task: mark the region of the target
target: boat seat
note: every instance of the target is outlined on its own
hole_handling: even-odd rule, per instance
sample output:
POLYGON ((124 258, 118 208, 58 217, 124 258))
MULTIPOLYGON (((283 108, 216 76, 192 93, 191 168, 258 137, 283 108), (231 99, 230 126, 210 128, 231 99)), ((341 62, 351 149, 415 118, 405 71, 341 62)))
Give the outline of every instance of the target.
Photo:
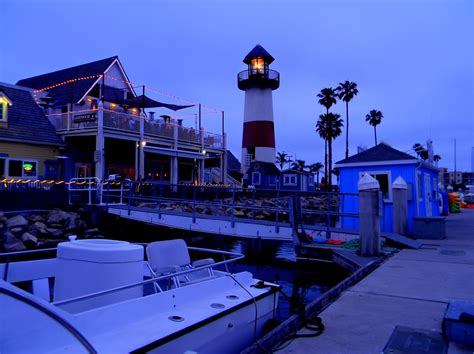
MULTIPOLYGON (((187 246, 184 240, 179 239, 174 240, 158 241, 148 244, 146 248, 149 269, 154 277, 172 274, 177 272, 210 265, 215 263, 212 258, 201 259, 191 262, 191 260, 187 246)), ((214 273, 212 267, 191 272, 187 274, 175 277, 171 277, 174 286, 177 287, 205 279, 205 278, 214 277, 214 273)), ((160 285, 155 282, 158 291, 162 291, 160 285)), ((168 281, 168 288, 172 286, 168 281)))

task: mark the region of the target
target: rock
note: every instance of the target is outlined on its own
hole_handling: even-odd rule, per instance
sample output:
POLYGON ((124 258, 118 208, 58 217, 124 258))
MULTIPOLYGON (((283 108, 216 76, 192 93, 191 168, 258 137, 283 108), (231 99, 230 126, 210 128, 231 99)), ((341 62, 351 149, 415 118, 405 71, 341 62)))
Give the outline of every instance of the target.
POLYGON ((61 229, 47 228, 46 230, 49 237, 56 239, 59 238, 63 238, 63 231, 61 229))
POLYGON ((44 222, 44 217, 40 215, 36 214, 31 214, 33 215, 29 215, 27 218, 29 221, 34 223, 35 222, 44 222))
POLYGON ((79 219, 76 219, 75 224, 76 222, 76 230, 83 230, 87 228, 87 226, 86 222, 81 219, 77 218, 79 219))
POLYGON ((38 238, 31 234, 32 233, 25 232, 21 237, 21 239, 26 247, 31 249, 32 248, 36 248, 38 245, 38 238))
POLYGON ((100 234, 100 230, 99 232, 98 228, 93 228, 85 230, 85 232, 84 232, 87 237, 95 236, 100 234))
POLYGON ((245 215, 245 213, 241 210, 235 210, 234 212, 234 216, 241 217, 245 215))
POLYGON ((22 251, 27 249, 21 240, 16 238, 11 232, 7 231, 8 232, 5 232, 3 236, 4 242, 4 249, 9 252, 22 251))
POLYGON ((24 228, 22 227, 13 227, 15 228, 11 228, 10 231, 12 233, 16 236, 18 236, 23 233, 24 228))
POLYGON ((5 223, 7 227, 7 228, 12 229, 10 228, 20 227, 24 228, 28 226, 28 220, 24 217, 21 215, 17 215, 8 219, 5 223))
POLYGON ((67 221, 69 214, 61 210, 52 210, 48 213, 47 218, 47 222, 49 225, 54 224, 63 224, 67 221))
POLYGON ((37 221, 29 227, 29 230, 33 233, 45 231, 47 229, 47 225, 42 222, 37 221))
POLYGON ((58 239, 43 239, 45 240, 41 240, 40 245, 44 248, 53 248, 57 247, 58 244, 65 241, 58 239))

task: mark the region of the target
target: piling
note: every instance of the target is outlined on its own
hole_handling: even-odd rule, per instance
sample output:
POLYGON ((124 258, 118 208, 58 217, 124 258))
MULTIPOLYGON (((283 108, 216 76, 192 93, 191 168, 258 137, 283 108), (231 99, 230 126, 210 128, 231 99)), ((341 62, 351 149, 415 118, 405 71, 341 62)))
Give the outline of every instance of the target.
POLYGON ((403 235, 406 235, 407 231, 408 219, 408 191, 407 184, 403 178, 400 176, 395 179, 392 185, 393 214, 393 232, 403 235))
POLYGON ((359 180, 358 184, 359 196, 360 247, 360 255, 366 257, 379 256, 381 248, 380 243, 380 225, 379 202, 379 194, 380 186, 378 181, 368 174, 364 174, 359 180))

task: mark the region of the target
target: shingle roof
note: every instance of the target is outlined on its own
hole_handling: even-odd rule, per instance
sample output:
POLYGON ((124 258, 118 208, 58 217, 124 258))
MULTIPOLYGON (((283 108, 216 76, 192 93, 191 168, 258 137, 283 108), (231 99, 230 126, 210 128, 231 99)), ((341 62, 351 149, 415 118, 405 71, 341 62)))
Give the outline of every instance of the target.
POLYGON ((359 153, 337 162, 336 165, 343 164, 353 163, 374 162, 388 161, 407 160, 417 160, 415 157, 408 154, 395 149, 385 143, 381 143, 376 146, 359 153))
POLYGON ((23 86, 39 90, 43 89, 47 87, 73 79, 93 76, 93 78, 77 81, 73 83, 64 85, 48 90, 49 96, 55 100, 51 103, 55 107, 67 105, 71 100, 71 93, 76 104, 81 99, 91 87, 97 79, 97 75, 103 74, 108 67, 119 57, 116 56, 85 64, 57 71, 37 76, 24 79, 18 81, 17 85, 23 86))
POLYGON ((258 167, 258 169, 263 171, 266 175, 280 175, 281 171, 272 163, 259 161, 252 161, 251 166, 255 171, 258 167))
POLYGON ((274 59, 261 45, 257 44, 246 56, 243 61, 246 64, 250 64, 251 59, 257 57, 262 57, 266 63, 271 64, 274 60, 274 59))
POLYGON ((43 110, 37 105, 29 90, 27 89, 16 88, 0 84, 0 90, 4 92, 13 104, 8 109, 8 120, 7 127, 0 127, 0 140, 9 140, 20 141, 32 144, 63 145, 62 141, 56 133, 55 129, 44 114, 43 110))
POLYGON ((228 172, 232 172, 239 173, 241 172, 241 166, 240 162, 230 150, 227 150, 227 166, 228 172))

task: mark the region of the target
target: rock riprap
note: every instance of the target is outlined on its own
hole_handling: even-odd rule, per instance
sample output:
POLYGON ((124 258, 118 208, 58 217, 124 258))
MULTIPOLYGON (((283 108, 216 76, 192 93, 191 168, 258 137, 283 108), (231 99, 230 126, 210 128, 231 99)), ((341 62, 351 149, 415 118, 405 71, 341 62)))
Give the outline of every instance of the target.
POLYGON ((21 251, 31 249, 55 247, 59 243, 67 240, 69 236, 76 235, 80 238, 100 237, 100 233, 98 229, 89 222, 86 217, 79 212, 69 211, 55 209, 48 211, 34 212, 0 213, 0 252, 4 251, 9 252, 21 251))

